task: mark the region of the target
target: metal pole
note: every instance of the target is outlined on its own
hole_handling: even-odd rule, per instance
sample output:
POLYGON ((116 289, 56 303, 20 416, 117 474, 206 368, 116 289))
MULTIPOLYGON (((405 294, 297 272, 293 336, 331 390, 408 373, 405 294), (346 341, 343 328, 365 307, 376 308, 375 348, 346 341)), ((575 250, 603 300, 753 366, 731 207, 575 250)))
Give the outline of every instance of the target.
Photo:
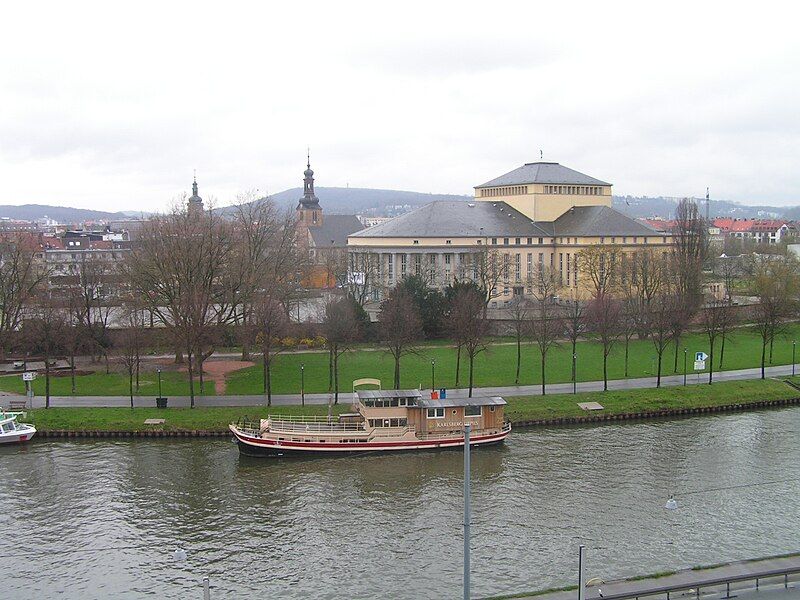
POLYGON ((796 344, 796 340, 792 340, 792 376, 795 376, 796 360, 795 361, 796 344))
POLYGON ((210 600, 210 584, 209 577, 205 577, 203 580, 203 596, 204 600, 210 600))
POLYGON ((585 555, 586 549, 584 545, 579 545, 579 565, 578 596, 578 600, 584 600, 585 594, 585 555))
POLYGON ((576 388, 577 370, 576 372, 577 366, 577 354, 573 353, 572 357, 572 361, 573 389, 573 394, 576 394, 576 388))
POLYGON ((162 387, 161 372, 161 368, 157 369, 158 377, 158 395, 160 399, 162 396, 162 387))
POLYGON ((435 360, 431 360, 431 391, 435 390, 435 360))
POLYGON ((470 495, 470 437, 471 425, 467 422, 464 427, 464 438, 465 442, 464 447, 464 556, 463 579, 463 596, 464 600, 470 600, 470 522, 471 518, 470 495))
POLYGON ((684 348, 684 360, 683 379, 683 383, 684 387, 686 385, 687 371, 687 348, 684 348))
POLYGON ((301 363, 300 367, 301 373, 301 405, 305 406, 304 405, 304 363, 301 363))

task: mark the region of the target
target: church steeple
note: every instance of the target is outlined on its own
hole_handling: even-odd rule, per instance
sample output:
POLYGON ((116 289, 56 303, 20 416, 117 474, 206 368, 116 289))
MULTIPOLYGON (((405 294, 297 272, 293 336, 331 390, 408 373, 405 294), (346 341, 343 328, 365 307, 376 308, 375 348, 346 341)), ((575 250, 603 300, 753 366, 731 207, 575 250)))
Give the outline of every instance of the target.
POLYGON ((203 205, 203 201, 198 192, 198 186, 195 173, 192 186, 192 196, 188 200, 188 210, 191 212, 198 212, 202 213, 204 208, 203 205))
POLYGON ((307 168, 304 172, 304 177, 303 196, 299 201, 297 208, 300 217, 300 221, 308 226, 320 225, 322 222, 322 210, 314 190, 314 172, 311 168, 310 163, 310 149, 307 154, 307 168))

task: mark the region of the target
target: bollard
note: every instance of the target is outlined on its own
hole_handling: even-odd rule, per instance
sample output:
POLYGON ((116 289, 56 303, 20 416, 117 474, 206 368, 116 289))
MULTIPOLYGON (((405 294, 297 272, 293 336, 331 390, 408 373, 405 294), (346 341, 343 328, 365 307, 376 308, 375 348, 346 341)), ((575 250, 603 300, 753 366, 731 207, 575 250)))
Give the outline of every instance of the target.
POLYGON ((210 586, 209 577, 205 577, 203 580, 203 596, 204 600, 210 600, 210 586))

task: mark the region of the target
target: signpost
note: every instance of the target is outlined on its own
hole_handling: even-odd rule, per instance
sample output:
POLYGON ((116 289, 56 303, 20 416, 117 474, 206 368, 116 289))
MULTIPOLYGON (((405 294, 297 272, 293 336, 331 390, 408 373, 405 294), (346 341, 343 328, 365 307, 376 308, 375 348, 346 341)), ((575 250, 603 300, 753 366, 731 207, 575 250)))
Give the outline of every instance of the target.
POLYGON ((708 359, 708 355, 704 351, 699 351, 695 353, 694 370, 697 371, 701 371, 705 370, 706 366, 706 360, 708 359))
POLYGON ((22 378, 25 383, 26 391, 26 395, 32 407, 33 391, 32 382, 36 379, 37 373, 36 371, 27 371, 22 374, 22 378))

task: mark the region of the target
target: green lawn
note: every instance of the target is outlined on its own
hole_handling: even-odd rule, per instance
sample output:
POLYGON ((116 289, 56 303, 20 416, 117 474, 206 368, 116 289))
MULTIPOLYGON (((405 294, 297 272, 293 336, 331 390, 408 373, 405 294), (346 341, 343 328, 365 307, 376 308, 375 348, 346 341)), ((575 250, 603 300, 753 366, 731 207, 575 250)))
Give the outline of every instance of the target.
MULTIPOLYGON (((76 377, 76 395, 96 395, 125 396, 129 395, 129 382, 127 374, 113 372, 106 376, 103 367, 98 367, 98 372, 76 377)), ((186 374, 172 371, 163 371, 162 376, 162 392, 164 396, 189 396, 189 387, 186 374)), ((148 371, 140 373, 140 396, 158 396, 158 373, 148 371)), ((71 396, 71 378, 66 374, 58 377, 50 377, 51 396, 71 396)), ((0 376, 0 390, 25 394, 25 386, 20 375, 0 376)), ((42 371, 34 382, 34 395, 43 397, 45 393, 45 378, 42 371)), ((214 382, 205 381, 205 395, 215 395, 214 382)), ((195 393, 199 395, 199 383, 195 382, 195 393)))
MULTIPOLYGON (((255 407, 171 408, 164 409, 148 408, 57 408, 29 410, 24 421, 32 423, 41 430, 97 431, 137 431, 154 430, 177 431, 196 430, 219 431, 227 430, 229 423, 237 421, 241 416, 255 419, 265 417, 270 414, 309 415, 327 415, 327 405, 308 405, 304 406, 255 407), (166 419, 163 425, 144 425, 144 421, 149 418, 166 419)), ((334 407, 334 414, 348 410, 349 406, 338 405, 334 407)))
MULTIPOLYGON (((305 391, 309 393, 328 391, 328 357, 326 352, 280 354, 273 362, 273 394, 300 393, 300 365, 305 364, 305 391)), ((401 386, 405 388, 429 387, 431 383, 431 360, 435 360, 435 387, 455 388, 456 351, 441 341, 421 348, 417 354, 405 356, 401 363, 401 386)), ((385 387, 392 387, 393 359, 381 350, 358 349, 340 357, 339 391, 350 392, 352 380, 364 377, 376 377, 382 380, 385 387)), ((476 359, 474 379, 476 387, 511 385, 515 383, 516 348, 512 343, 494 344, 476 359)), ((760 339, 751 329, 736 330, 726 344, 724 370, 760 366, 760 339)), ((123 374, 104 375, 101 368, 98 373, 77 378, 77 395, 128 395, 127 377, 123 374)), ((597 342, 583 341, 578 344, 578 381, 602 380, 602 348, 597 342)), ((648 340, 632 340, 629 351, 629 378, 655 375, 655 354, 652 342, 648 340)), ((228 378, 226 394, 263 394, 261 366, 257 365, 231 374, 228 378)), ((548 353, 547 383, 568 382, 571 378, 571 347, 563 342, 548 353)), ((540 384, 539 353, 535 346, 526 343, 523 350, 520 384, 540 384)), ((792 325, 787 333, 775 341, 772 365, 791 364, 792 340, 800 336, 800 325, 792 325)), ((709 350, 706 338, 700 334, 692 334, 681 340, 677 373, 683 373, 683 348, 687 347, 687 367, 692 375, 694 352, 709 350)), ((185 373, 163 372, 163 392, 165 396, 188 395, 188 386, 185 373)), ((624 345, 619 341, 609 357, 609 379, 624 378, 624 345)), ((156 373, 147 372, 142 375, 141 396, 157 396, 156 373)), ((0 390, 23 393, 24 389, 20 376, 0 377, 0 390)), ((51 379, 52 395, 71 395, 69 376, 51 379)), ((673 345, 664 354, 662 375, 674 374, 673 345)), ((468 376, 466 361, 462 359, 460 387, 466 387, 468 376)), ((35 383, 35 394, 44 395, 44 379, 40 376, 35 383)), ((206 382, 206 395, 215 395, 213 382, 206 382)), ((715 359, 715 371, 718 370, 719 347, 715 359)))
POLYGON ((739 403, 797 398, 800 392, 781 381, 770 379, 720 382, 710 385, 696 385, 651 389, 580 393, 576 395, 568 394, 555 394, 513 397, 507 397, 508 404, 504 414, 513 422, 571 417, 643 412, 651 412, 668 409, 708 407, 739 403), (596 401, 605 408, 601 411, 583 411, 576 403, 596 401))

